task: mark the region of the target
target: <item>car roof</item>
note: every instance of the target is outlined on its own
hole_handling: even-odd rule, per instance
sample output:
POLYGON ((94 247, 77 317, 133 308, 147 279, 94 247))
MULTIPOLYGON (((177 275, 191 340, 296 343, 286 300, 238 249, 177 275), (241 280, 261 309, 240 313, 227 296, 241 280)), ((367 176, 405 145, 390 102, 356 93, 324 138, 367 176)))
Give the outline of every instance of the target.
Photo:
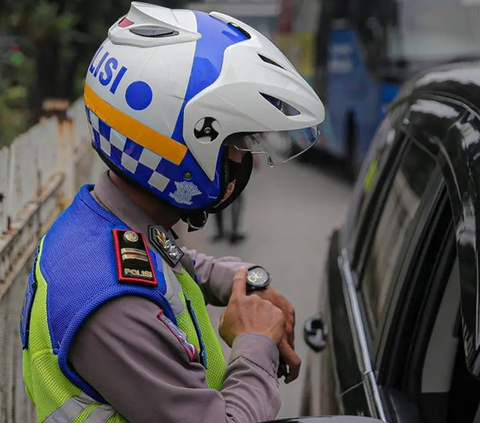
POLYGON ((441 66, 436 67, 420 73, 405 83, 398 96, 395 103, 405 100, 407 97, 427 94, 434 95, 439 95, 458 100, 473 108, 476 112, 480 114, 480 60, 473 60, 469 61, 456 62, 441 66))

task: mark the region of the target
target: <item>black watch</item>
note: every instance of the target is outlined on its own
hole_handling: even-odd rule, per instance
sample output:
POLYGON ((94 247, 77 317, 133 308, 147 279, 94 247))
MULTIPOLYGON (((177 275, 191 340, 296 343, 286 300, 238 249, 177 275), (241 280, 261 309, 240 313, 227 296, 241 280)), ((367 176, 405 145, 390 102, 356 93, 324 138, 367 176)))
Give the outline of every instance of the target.
POLYGON ((271 278, 269 273, 263 268, 259 266, 253 266, 248 271, 246 283, 246 289, 247 293, 258 290, 265 290, 271 282, 271 278))

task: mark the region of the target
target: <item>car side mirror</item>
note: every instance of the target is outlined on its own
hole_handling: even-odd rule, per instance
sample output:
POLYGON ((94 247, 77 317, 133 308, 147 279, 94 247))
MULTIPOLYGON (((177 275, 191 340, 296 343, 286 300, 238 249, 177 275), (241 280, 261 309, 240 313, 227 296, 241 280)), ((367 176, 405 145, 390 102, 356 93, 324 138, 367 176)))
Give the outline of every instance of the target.
POLYGON ((352 416, 325 416, 323 417, 303 417, 291 418, 266 422, 262 423, 384 423, 380 420, 366 417, 352 416))

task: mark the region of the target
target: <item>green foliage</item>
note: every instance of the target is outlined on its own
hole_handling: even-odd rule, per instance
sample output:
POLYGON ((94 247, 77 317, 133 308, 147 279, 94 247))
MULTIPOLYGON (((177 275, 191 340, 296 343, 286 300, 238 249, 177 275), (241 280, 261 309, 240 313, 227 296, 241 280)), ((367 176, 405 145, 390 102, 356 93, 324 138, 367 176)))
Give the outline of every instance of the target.
POLYGON ((70 40, 75 26, 78 22, 78 16, 74 13, 67 11, 60 11, 60 4, 51 2, 47 0, 42 0, 38 2, 25 1, 16 3, 16 7, 12 12, 11 19, 17 29, 23 32, 34 43, 40 40, 60 40, 63 44, 67 44, 70 40))
POLYGON ((19 86, 12 86, 14 87, 1 88, 0 95, 0 148, 9 144, 18 136, 27 130, 29 126, 28 117, 26 113, 26 107, 27 91, 25 87, 19 86))
MULTIPOLYGON (((114 2, 93 0, 0 0, 0 41, 3 33, 18 40, 25 58, 23 64, 20 56, 16 56, 17 66, 8 57, 8 46, 0 46, 0 143, 18 132, 26 120, 32 124, 39 115, 43 98, 53 97, 74 100, 83 92, 83 80, 93 54, 105 38, 109 27, 120 17, 128 12, 131 0, 118 0, 114 2)), ((150 2, 171 7, 182 7, 185 2, 172 0, 150 0, 150 2)))

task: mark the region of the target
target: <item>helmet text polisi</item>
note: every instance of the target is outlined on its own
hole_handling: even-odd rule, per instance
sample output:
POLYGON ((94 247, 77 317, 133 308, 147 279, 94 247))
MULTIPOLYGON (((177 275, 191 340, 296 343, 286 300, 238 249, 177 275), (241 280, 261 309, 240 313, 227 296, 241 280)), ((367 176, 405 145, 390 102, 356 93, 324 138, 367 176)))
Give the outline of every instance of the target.
POLYGON ((114 95, 122 79, 127 71, 127 67, 123 66, 117 71, 119 64, 118 60, 114 57, 107 51, 102 54, 103 47, 100 47, 93 59, 89 68, 89 72, 96 78, 98 78, 99 82, 104 86, 110 86, 110 92, 114 95))

